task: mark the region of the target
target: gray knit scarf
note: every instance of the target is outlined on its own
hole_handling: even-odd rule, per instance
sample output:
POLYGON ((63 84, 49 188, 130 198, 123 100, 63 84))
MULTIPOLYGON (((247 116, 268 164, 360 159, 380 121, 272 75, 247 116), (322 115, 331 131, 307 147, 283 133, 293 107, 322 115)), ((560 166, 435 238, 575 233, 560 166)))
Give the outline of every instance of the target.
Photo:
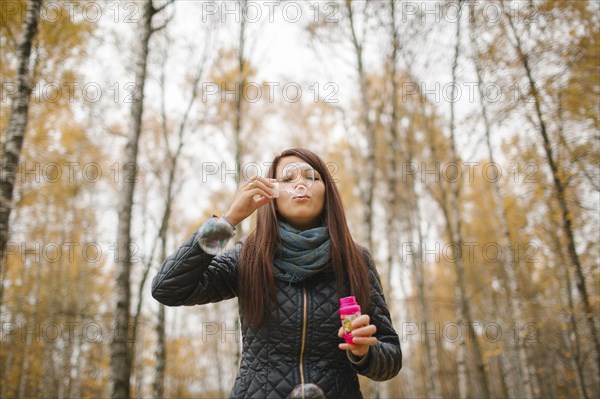
POLYGON ((274 260, 274 276, 279 280, 293 283, 302 281, 330 267, 330 238, 328 232, 327 227, 319 227, 303 231, 297 229, 282 220, 278 220, 281 241, 276 250, 274 260))

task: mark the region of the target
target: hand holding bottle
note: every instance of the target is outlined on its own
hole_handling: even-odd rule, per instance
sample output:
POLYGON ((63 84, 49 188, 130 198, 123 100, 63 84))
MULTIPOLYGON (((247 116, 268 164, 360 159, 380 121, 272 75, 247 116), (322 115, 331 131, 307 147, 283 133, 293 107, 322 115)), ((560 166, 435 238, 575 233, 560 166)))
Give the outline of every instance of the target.
MULTIPOLYGON (((354 355, 358 357, 363 357, 368 353, 369 347, 377 343, 377 338, 372 336, 376 333, 376 327, 370 323, 370 319, 369 315, 363 314, 351 321, 351 331, 352 343, 339 343, 339 349, 344 350, 349 350, 354 355)), ((345 330, 343 326, 338 330, 338 335, 341 339, 345 337, 345 330)))

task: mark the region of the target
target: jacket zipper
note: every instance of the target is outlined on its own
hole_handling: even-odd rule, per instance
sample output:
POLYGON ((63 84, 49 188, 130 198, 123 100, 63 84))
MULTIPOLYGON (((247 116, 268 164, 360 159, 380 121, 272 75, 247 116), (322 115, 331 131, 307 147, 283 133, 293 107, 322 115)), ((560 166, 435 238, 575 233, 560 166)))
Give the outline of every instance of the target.
MULTIPOLYGON (((306 286, 303 282, 303 318, 302 335, 300 357, 300 364, 299 362, 300 371, 301 383, 303 387, 305 383, 304 373, 303 362, 303 357, 305 348, 306 340, 307 315, 307 299, 306 286)), ((302 388, 302 397, 304 397, 304 391, 302 388)))

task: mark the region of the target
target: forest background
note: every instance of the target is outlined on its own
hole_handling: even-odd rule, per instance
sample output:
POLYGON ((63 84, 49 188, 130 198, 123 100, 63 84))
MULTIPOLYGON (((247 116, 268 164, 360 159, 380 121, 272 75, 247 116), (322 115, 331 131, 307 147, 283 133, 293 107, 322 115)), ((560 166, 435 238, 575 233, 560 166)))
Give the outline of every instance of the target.
MULTIPOLYGON (((360 378, 362 392, 367 398, 592 397, 600 396, 600 251, 600 7, 598 1, 398 1, 170 1, 2 0, 0 7, 0 263, 0 396, 4 398, 137 397, 226 398, 235 378, 241 352, 236 301, 191 308, 166 308, 150 298, 149 285, 161 262, 211 215, 225 213, 239 183, 256 174, 264 174, 273 155, 292 146, 308 147, 323 156, 340 188, 354 238, 372 250, 405 356, 401 373, 383 384, 360 378)), ((252 219, 238 228, 238 239, 252 230, 252 219)))

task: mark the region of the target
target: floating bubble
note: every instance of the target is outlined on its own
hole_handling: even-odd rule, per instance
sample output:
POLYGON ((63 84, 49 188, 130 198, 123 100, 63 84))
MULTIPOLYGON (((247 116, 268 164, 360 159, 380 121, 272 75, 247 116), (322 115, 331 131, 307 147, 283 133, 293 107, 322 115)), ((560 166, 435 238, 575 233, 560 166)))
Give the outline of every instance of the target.
POLYGON ((291 195, 296 196, 306 194, 312 187, 317 177, 317 173, 313 167, 306 163, 298 163, 294 162, 286 165, 283 170, 279 182, 280 184, 278 189, 282 189, 291 195))
POLYGON ((302 384, 295 387, 292 392, 290 396, 291 399, 325 399, 325 395, 318 385, 311 383, 306 384, 302 384))

